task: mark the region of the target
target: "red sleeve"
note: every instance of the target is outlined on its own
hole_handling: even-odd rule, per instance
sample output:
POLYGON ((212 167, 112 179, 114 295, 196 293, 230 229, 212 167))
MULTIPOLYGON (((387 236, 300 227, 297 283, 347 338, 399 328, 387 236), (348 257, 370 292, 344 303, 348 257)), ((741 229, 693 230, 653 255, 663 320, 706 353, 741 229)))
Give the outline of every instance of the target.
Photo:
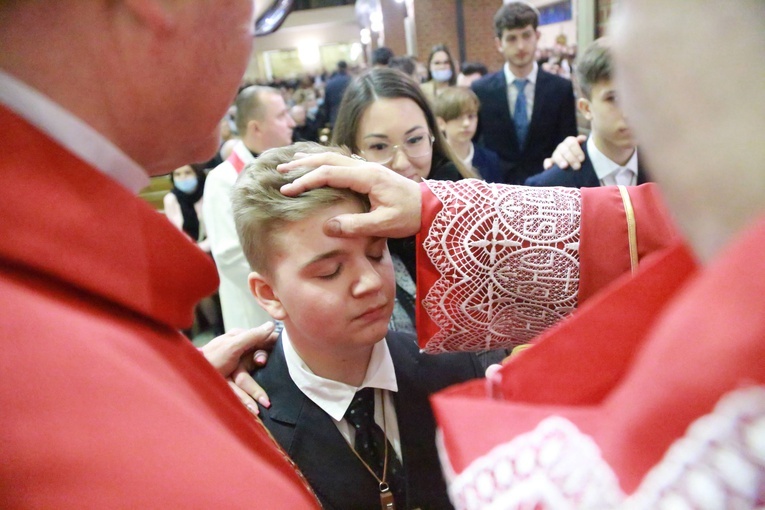
MULTIPOLYGON (((593 188, 582 188, 581 240, 579 249, 580 263, 579 302, 580 304, 620 276, 630 271, 631 266, 625 207, 618 188, 614 186, 593 188)), ((682 239, 659 193, 659 188, 654 184, 647 184, 627 188, 634 212, 637 234, 637 246, 641 265, 649 255, 659 252, 677 244, 682 239)))
POLYGON ((580 191, 572 188, 536 188, 492 184, 469 178, 460 182, 427 181, 423 186, 423 227, 420 233, 418 251, 418 336, 421 348, 428 352, 477 351, 525 343, 575 309, 579 275, 578 263, 580 191))
POLYGON ((424 240, 435 217, 442 208, 442 203, 430 190, 424 181, 420 186, 422 198, 421 227, 416 240, 417 249, 416 258, 417 256, 416 325, 419 338, 429 339, 433 337, 440 329, 423 309, 421 303, 428 290, 434 285, 440 276, 438 271, 425 252, 423 246, 424 240))
MULTIPOLYGON (((538 188, 492 184, 474 180, 455 182, 428 181, 422 184, 422 224, 417 246, 417 326, 420 347, 427 352, 478 351, 527 343, 569 314, 582 302, 622 275, 630 271, 631 265, 625 206, 618 188, 538 188)), ((655 184, 628 188, 636 223, 637 250, 640 261, 675 244, 680 238, 659 196, 655 184)))

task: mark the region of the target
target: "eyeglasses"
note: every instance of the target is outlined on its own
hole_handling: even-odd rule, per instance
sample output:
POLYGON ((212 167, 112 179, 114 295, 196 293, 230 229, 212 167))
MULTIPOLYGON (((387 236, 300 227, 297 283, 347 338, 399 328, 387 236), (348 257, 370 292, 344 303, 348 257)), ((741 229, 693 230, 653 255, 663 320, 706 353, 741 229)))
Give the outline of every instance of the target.
POLYGON ((432 145, 435 139, 432 134, 422 134, 416 134, 406 139, 402 144, 392 145, 383 141, 371 141, 359 151, 368 161, 381 164, 386 164, 393 160, 399 148, 405 153, 408 158, 413 159, 422 158, 430 155, 432 151, 432 145))

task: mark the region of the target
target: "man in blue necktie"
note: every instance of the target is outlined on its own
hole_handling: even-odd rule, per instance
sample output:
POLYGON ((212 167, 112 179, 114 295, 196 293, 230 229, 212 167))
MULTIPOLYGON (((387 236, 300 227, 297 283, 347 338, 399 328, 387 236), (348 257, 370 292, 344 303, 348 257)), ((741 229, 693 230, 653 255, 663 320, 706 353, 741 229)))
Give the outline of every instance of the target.
POLYGON ((497 50, 504 56, 506 62, 502 70, 485 76, 471 85, 482 104, 477 134, 478 143, 497 153, 500 158, 505 183, 521 184, 530 176, 541 172, 544 158, 553 153, 556 146, 568 136, 577 135, 577 130, 573 89, 570 81, 541 70, 535 60, 536 50, 540 35, 538 30, 539 18, 535 8, 523 2, 513 2, 501 7, 494 17, 497 50))

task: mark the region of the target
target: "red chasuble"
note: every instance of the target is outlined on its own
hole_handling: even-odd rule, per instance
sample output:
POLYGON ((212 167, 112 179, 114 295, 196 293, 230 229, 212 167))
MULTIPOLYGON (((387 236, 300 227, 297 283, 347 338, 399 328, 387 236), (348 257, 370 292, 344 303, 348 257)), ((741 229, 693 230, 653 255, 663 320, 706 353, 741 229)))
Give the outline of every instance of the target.
POLYGON ((209 508, 318 508, 318 504, 302 478, 265 430, 241 405, 224 380, 178 330, 191 325, 193 304, 218 287, 212 261, 160 214, 104 174, 80 160, 37 129, 0 106, 0 139, 2 143, 0 201, 0 388, 0 508, 129 508, 144 509, 209 508))
POLYGON ((486 381, 468 383, 439 393, 432 399, 441 435, 442 456, 455 508, 633 508, 758 508, 765 504, 765 267, 761 256, 765 251, 765 219, 761 220, 710 266, 700 271, 686 248, 680 244, 644 263, 634 277, 623 277, 587 301, 572 317, 544 333, 533 347, 512 358, 501 370, 501 381, 488 388, 486 381))

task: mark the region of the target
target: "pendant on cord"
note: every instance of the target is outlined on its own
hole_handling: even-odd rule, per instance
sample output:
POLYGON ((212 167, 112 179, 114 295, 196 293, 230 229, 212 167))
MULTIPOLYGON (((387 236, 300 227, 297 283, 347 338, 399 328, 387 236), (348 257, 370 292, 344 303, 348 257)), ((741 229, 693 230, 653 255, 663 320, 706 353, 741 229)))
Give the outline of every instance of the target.
POLYGON ((381 506, 382 510, 395 510, 395 504, 394 497, 390 489, 389 485, 385 482, 380 482, 379 485, 381 506))

